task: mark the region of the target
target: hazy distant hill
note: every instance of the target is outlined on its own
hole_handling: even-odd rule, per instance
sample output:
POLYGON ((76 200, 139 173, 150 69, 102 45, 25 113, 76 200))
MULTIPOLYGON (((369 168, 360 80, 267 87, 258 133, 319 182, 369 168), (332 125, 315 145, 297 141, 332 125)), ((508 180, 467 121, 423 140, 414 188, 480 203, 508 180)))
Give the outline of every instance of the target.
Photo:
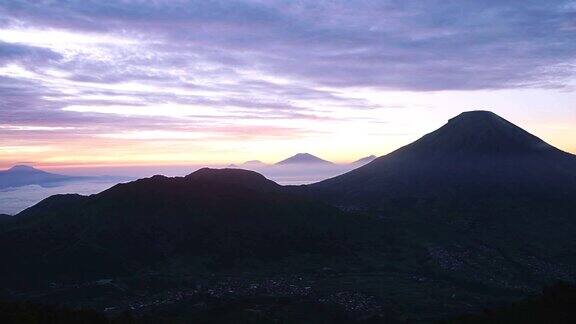
POLYGON ((259 160, 249 160, 251 161, 247 161, 241 164, 241 166, 246 167, 263 167, 268 166, 267 164, 259 160))
POLYGON ((308 153, 300 153, 283 160, 276 163, 276 165, 289 165, 300 164, 321 165, 333 165, 333 163, 329 161, 320 158, 308 153))
POLYGON ((17 165, 7 170, 0 171, 0 188, 16 187, 30 185, 37 185, 49 187, 61 184, 65 182, 85 179, 88 177, 78 177, 68 176, 50 173, 28 166, 22 165, 17 165))

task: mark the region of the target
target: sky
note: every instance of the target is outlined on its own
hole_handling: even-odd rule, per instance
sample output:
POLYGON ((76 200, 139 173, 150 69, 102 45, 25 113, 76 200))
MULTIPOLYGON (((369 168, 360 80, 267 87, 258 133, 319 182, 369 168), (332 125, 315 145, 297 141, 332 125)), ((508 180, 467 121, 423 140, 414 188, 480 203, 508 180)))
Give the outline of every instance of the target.
POLYGON ((256 159, 272 163, 299 152, 308 152, 342 164, 371 154, 383 155, 437 128, 462 111, 479 109, 491 110, 562 149, 576 154, 576 1, 490 0, 466 1, 437 0, 423 1, 400 0, 284 1, 104 0, 1 0, 0 5, 0 168, 23 163, 49 168, 65 168, 236 163, 256 159))

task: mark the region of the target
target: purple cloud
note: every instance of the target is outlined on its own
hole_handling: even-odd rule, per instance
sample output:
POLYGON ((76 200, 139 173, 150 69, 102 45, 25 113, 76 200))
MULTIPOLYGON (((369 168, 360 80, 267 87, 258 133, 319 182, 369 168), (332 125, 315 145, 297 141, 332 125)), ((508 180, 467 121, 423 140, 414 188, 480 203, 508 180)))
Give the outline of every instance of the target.
POLYGON ((223 75, 234 74, 237 68, 256 68, 268 73, 293 77, 329 86, 373 86, 396 89, 417 90, 490 89, 501 88, 563 86, 566 77, 573 75, 573 70, 561 68, 561 64, 572 60, 576 49, 576 34, 573 27, 576 11, 570 1, 476 1, 472 2, 444 1, 363 1, 351 3, 346 1, 317 2, 251 1, 107 1, 6 1, 0 9, 10 22, 8 26, 16 24, 42 28, 58 28, 132 37, 144 43, 138 50, 148 54, 141 57, 129 51, 126 58, 107 69, 97 62, 79 59, 69 66, 81 78, 108 81, 161 79, 167 76, 148 70, 143 67, 166 67, 195 70, 194 62, 200 60, 218 65, 214 73, 223 75))
POLYGON ((8 43, 0 41, 0 65, 3 65, 11 63, 19 63, 24 65, 39 64, 45 64, 60 59, 61 55, 50 50, 44 48, 24 45, 8 43))
MULTIPOLYGON (((460 1, 369 1, 215 1, 205 0, 141 1, 137 0, 111 1, 82 0, 46 1, 7 0, 0 3, 0 70, 0 99, 0 121, 8 125, 36 125, 74 127, 56 132, 64 136, 94 136, 122 131, 171 130, 182 131, 217 130, 232 137, 251 132, 250 128, 286 136, 291 132, 307 133, 303 130, 263 125, 238 127, 239 132, 226 132, 223 127, 233 127, 235 119, 257 121, 292 120, 305 121, 339 119, 322 112, 320 108, 361 110, 384 108, 367 100, 343 96, 340 91, 360 87, 375 89, 419 91, 565 87, 574 75, 573 63, 576 56, 576 6, 573 1, 508 0, 460 1), (171 116, 122 115, 112 112, 62 110, 70 106, 107 106, 146 107, 167 105, 184 105, 212 110, 214 115, 189 113, 184 119, 171 116)), ((25 136, 42 140, 42 130, 25 136)), ((6 138, 13 129, 5 128, 0 134, 6 138)))

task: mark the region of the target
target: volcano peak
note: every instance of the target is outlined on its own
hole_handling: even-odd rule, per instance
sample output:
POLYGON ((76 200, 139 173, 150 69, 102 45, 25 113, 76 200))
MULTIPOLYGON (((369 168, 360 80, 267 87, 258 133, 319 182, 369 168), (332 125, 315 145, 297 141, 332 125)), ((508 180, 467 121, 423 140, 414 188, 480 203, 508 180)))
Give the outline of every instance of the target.
POLYGON ((332 162, 325 160, 311 154, 307 153, 298 153, 288 158, 276 163, 276 165, 280 165, 301 164, 320 164, 329 165, 333 164, 332 162))
POLYGON ((509 122, 495 113, 490 111, 484 110, 473 110, 464 112, 448 120, 448 124, 457 125, 461 127, 504 127, 502 128, 511 127, 518 127, 513 124, 509 122))
POLYGON ((502 155, 539 152, 554 148, 542 140, 496 114, 489 111, 477 110, 464 112, 451 119, 441 128, 425 136, 413 144, 413 148, 428 151, 433 151, 440 154, 449 153, 474 154, 493 154, 502 155))
POLYGON ((26 172, 41 171, 39 170, 34 168, 34 167, 26 165, 15 165, 8 170, 8 171, 17 172, 26 172))

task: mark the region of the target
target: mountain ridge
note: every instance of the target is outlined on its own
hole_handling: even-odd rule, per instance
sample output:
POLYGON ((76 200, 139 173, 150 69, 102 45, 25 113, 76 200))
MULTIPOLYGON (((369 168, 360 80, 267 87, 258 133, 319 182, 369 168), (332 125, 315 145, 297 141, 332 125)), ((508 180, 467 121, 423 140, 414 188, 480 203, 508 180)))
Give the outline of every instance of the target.
POLYGON ((67 277, 85 280, 108 275, 128 274, 137 265, 144 268, 176 258, 206 263, 200 269, 228 267, 241 260, 252 258, 266 262, 304 253, 337 254, 346 252, 345 240, 361 222, 329 205, 284 192, 281 186, 253 171, 234 169, 212 169, 204 168, 183 177, 155 176, 117 185, 98 194, 85 196, 71 194, 52 196, 14 216, 9 228, 0 231, 0 253, 10 265, 0 272, 4 282, 18 276, 67 281, 67 277), (343 242, 333 242, 332 237, 341 237, 343 242), (76 266, 72 270, 68 265, 74 259, 76 266), (37 257, 50 254, 50 259, 37 257))

